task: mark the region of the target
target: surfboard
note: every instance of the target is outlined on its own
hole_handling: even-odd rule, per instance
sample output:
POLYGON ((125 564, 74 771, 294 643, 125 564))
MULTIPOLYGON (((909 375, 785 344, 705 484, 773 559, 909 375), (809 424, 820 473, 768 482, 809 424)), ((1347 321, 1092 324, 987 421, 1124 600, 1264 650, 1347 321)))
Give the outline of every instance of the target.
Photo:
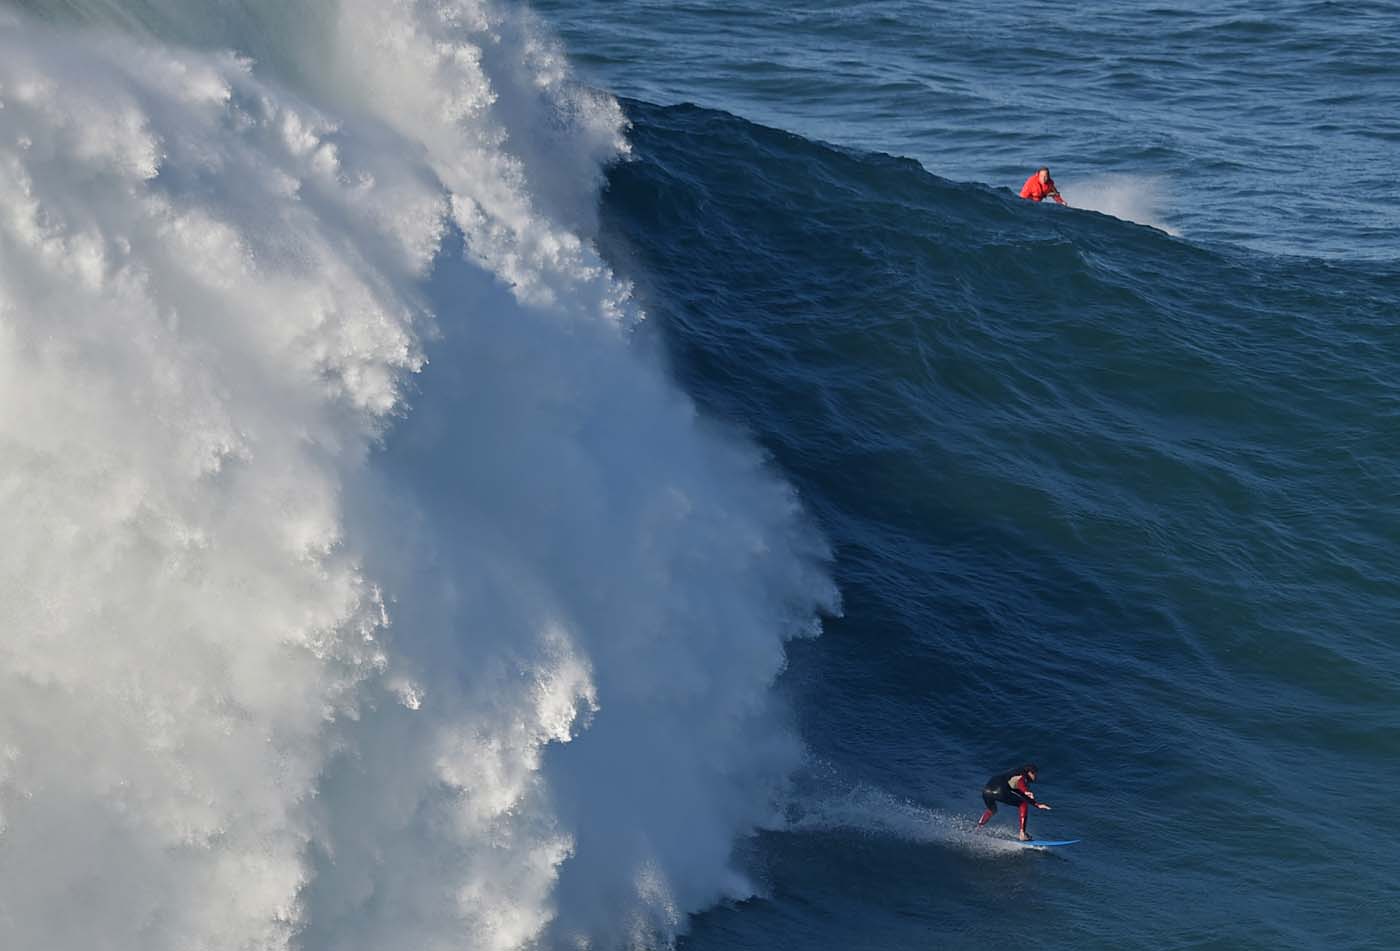
POLYGON ((1064 846, 1077 843, 1082 841, 1078 839, 1066 840, 1046 840, 1036 839, 1029 841, 1022 841, 1015 838, 1014 842, 1020 846, 1032 848, 1035 847, 1055 847, 1064 846))

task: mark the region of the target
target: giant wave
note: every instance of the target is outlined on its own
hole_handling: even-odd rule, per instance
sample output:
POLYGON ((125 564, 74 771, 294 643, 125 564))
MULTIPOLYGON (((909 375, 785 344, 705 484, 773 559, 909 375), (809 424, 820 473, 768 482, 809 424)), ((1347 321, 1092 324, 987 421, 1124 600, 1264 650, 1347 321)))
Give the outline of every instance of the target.
POLYGON ((788 638, 814 632, 818 615, 837 608, 824 545, 758 449, 704 419, 628 335, 641 314, 590 244, 602 165, 627 151, 617 103, 572 85, 557 48, 524 11, 476 0, 391 4, 346 0, 287 14, 282 5, 36 4, 0 19, 0 520, 7 542, 0 557, 0 928, 6 948, 309 949, 609 947, 676 935, 687 911, 750 888, 730 859, 733 840, 769 817, 773 794, 802 755, 772 690, 788 638))

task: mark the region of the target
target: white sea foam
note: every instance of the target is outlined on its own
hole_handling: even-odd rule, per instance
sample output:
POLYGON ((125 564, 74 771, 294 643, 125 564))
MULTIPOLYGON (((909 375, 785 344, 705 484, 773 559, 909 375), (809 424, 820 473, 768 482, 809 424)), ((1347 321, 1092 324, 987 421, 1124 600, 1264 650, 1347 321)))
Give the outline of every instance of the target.
POLYGON ((689 911, 748 887, 729 859, 734 837, 771 818, 772 795, 801 754, 770 694, 788 638, 812 632, 819 612, 837 609, 821 543, 756 449, 714 428, 626 339, 633 306, 588 243, 601 163, 625 149, 617 104, 571 86, 558 53, 525 13, 485 2, 345 3, 301 7, 309 21, 260 34, 282 6, 141 6, 146 34, 0 18, 0 706, 0 947, 47 949, 511 949, 533 944, 609 947, 673 936, 689 911))

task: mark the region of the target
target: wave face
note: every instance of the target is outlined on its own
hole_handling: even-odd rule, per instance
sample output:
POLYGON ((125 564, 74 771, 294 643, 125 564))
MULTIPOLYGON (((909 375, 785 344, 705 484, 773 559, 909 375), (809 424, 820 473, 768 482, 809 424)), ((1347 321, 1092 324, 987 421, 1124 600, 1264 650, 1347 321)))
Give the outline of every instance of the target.
POLYGON ((809 756, 784 813, 790 823, 761 837, 756 852, 774 884, 770 901, 701 915, 685 944, 689 951, 883 946, 985 948, 1026 933, 1043 949, 1208 945, 1241 949, 1379 947, 1400 912, 1389 899, 1400 868, 1373 828, 1400 776, 1400 632, 1395 617, 1400 525, 1392 500, 1400 480, 1399 269, 1393 262, 1330 262, 1203 246, 1099 213, 1022 201, 1004 190, 940 180, 911 160, 833 148, 713 110, 626 101, 635 160, 610 169, 599 246, 631 274, 681 378, 703 408, 740 421, 770 448, 832 540, 846 613, 818 640, 792 645, 788 678, 809 756), (986 776, 1030 759, 1041 766, 1038 793, 1055 811, 1032 815, 1032 834, 1085 840, 1045 862, 1012 850, 1013 809, 973 835, 986 776), (1337 908, 1376 909, 1364 929, 1337 908))
POLYGON ((750 889, 730 859, 733 841, 762 821, 802 749, 771 689, 790 638, 815 632, 818 613, 837 608, 824 547, 758 449, 705 420, 629 336, 641 314, 590 245, 602 164, 626 152, 617 103, 572 87, 555 48, 527 14, 491 2, 287 4, 49 4, 0 15, 0 516, 6 543, 0 557, 0 945, 43 949, 311 949, 603 947, 670 939, 692 909, 750 889))

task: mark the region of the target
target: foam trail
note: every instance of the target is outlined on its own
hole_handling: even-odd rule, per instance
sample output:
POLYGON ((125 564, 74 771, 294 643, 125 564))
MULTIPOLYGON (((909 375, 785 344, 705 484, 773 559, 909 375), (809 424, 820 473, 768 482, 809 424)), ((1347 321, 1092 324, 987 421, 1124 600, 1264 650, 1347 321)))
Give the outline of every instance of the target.
POLYGON ((1170 191, 1170 184, 1158 176, 1124 175, 1108 175, 1082 181, 1073 182, 1060 189, 1067 203, 1074 207, 1098 211, 1125 220, 1154 227, 1178 237, 1179 232, 1166 224, 1163 209, 1165 193, 1170 191))
POLYGON ((0 15, 0 531, 0 606, 0 946, 53 949, 494 949, 663 943, 684 928, 685 913, 749 887, 729 859, 733 838, 772 819, 773 799, 801 752, 770 692, 788 638, 813 633, 819 612, 837 609, 823 546, 758 451, 707 424, 661 372, 628 347, 625 327, 639 316, 587 241, 601 162, 625 151, 617 104, 572 86, 555 49, 525 12, 487 2, 347 3, 307 5, 291 23, 280 4, 61 7, 48 26, 0 15), (64 20, 73 9, 106 31, 77 34, 64 20))
POLYGON ((842 792, 830 792, 797 798, 787 806, 785 822, 777 827, 794 832, 820 832, 855 831, 863 834, 890 837, 912 842, 936 844, 976 854, 1002 856, 1024 854, 1024 848, 1003 831, 992 828, 978 828, 974 819, 964 815, 954 815, 898 798, 880 789, 864 784, 859 784, 842 792))

